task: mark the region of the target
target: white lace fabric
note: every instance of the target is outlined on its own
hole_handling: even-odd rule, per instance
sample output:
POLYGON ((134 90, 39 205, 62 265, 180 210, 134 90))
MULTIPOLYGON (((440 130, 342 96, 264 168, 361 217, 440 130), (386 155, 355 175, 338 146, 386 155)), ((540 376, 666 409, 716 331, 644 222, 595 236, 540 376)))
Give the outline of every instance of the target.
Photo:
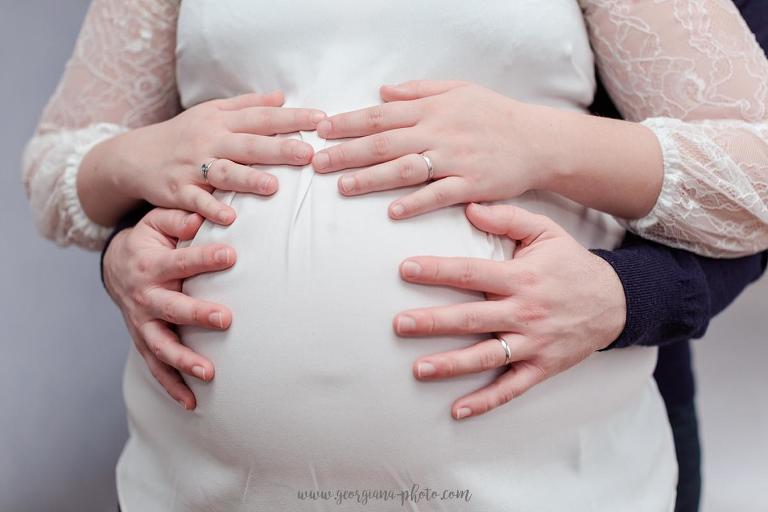
POLYGON ((35 134, 28 144, 23 156, 23 178, 40 233, 62 245, 75 244, 95 251, 102 247, 111 230, 92 221, 83 211, 76 188, 76 177, 82 159, 93 146, 113 136, 131 129, 159 122, 175 115, 180 110, 175 79, 176 24, 179 5, 178 0, 94 0, 89 8, 72 56, 67 64, 62 78, 44 111, 35 134))
MULTIPOLYGON (((646 238, 713 257, 734 257, 768 249, 768 61, 731 0, 580 0, 601 76, 615 103, 626 119, 643 123, 656 134, 663 152, 665 174, 662 191, 652 211, 644 218, 622 222, 629 229, 646 238)), ((179 0, 93 0, 63 78, 45 110, 37 130, 24 154, 23 176, 41 233, 62 245, 73 243, 89 249, 99 249, 110 231, 87 218, 76 194, 76 175, 81 159, 93 145, 124 131, 167 119, 179 112, 175 75, 176 24, 179 0)))
POLYGON ((762 50, 731 0, 581 0, 600 75, 608 92, 626 119, 640 122, 655 132, 661 146, 664 162, 664 178, 661 193, 651 212, 641 219, 621 222, 630 230, 648 239, 711 257, 736 257, 765 250, 768 245, 768 63, 762 50))

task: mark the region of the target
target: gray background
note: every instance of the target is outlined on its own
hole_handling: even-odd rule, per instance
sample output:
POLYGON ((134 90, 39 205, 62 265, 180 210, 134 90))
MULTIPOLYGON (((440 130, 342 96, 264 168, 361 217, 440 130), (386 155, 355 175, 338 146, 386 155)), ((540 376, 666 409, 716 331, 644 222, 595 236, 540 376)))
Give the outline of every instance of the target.
MULTIPOLYGON (((0 445, 0 512, 51 511, 114 511, 114 466, 127 434, 120 386, 124 359, 129 342, 120 315, 100 286, 97 255, 76 249, 62 250, 38 237, 20 181, 20 152, 33 130, 42 107, 53 90, 73 46, 88 0, 0 0, 0 153, 3 165, 0 181, 0 231, 6 240, 0 248, 0 445)), ((764 394, 768 386, 768 347, 765 342, 768 278, 748 290, 732 308, 714 322, 706 339, 697 342, 699 399, 706 454, 705 512, 768 511, 768 400, 764 394)))

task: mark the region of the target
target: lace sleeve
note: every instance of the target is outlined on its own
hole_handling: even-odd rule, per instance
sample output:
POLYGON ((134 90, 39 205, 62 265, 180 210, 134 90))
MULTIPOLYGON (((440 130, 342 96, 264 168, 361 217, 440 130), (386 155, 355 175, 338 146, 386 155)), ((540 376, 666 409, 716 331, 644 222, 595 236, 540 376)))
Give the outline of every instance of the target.
POLYGON ((109 228, 96 224, 85 215, 77 194, 76 179, 81 159, 96 144, 125 131, 172 117, 179 110, 175 76, 176 23, 178 15, 179 0, 94 0, 89 9, 71 57, 56 90, 47 105, 34 135, 25 148, 22 167, 23 180, 41 233, 61 245, 76 244, 89 249, 99 249, 110 232, 109 228))
POLYGON ((713 257, 734 257, 758 252, 768 247, 768 60, 731 0, 579 0, 584 13, 601 78, 615 103, 626 119, 640 122, 652 130, 659 140, 664 160, 664 177, 661 193, 651 212, 644 218, 622 222, 627 228, 648 239, 713 257))

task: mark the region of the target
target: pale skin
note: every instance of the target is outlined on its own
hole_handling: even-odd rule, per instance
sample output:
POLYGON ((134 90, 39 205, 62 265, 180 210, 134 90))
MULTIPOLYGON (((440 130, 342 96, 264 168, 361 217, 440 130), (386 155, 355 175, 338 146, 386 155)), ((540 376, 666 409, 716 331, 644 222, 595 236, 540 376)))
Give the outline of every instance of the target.
MULTIPOLYGON (((355 195, 422 183, 426 177, 426 162, 417 154, 426 151, 435 165, 434 181, 390 205, 389 214, 394 219, 411 217, 452 204, 510 198, 534 189, 554 191, 591 207, 629 218, 642 216, 652 208, 661 186, 662 156, 654 135, 643 126, 520 103, 478 86, 461 82, 412 82, 380 89, 386 104, 317 121, 318 134, 326 138, 361 137, 322 151, 310 158, 317 172, 331 172, 354 167, 361 169, 340 177, 339 188, 342 195, 355 195), (341 180, 354 177, 352 189, 341 180), (558 140, 555 152, 549 140, 558 140)), ((501 262, 422 257, 408 259, 421 265, 422 273, 413 276, 405 262, 401 267, 401 277, 416 284, 453 286, 485 292, 489 301, 400 313, 392 324, 400 336, 481 333, 498 333, 507 340, 513 353, 512 368, 489 386, 457 399, 450 412, 457 419, 482 414, 512 399, 543 380, 574 365, 611 342, 621 333, 627 313, 622 285, 610 265, 588 251, 550 220, 506 205, 485 210, 476 204, 467 209, 467 217, 478 228, 523 242, 513 261, 501 262), (414 318, 416 327, 406 330, 405 317, 414 318), (488 283, 501 283, 505 286, 488 290, 488 283), (568 265, 563 265, 563 254, 569 254, 568 265)), ((426 356, 414 362, 413 373, 419 379, 445 378, 503 367, 505 354, 498 340, 490 339, 463 350, 426 356), (436 369, 429 375, 427 362, 436 369)), ((152 309, 136 300, 132 306, 147 321, 187 323, 215 328, 227 328, 202 322, 213 306, 196 299, 165 296, 152 309), (187 320, 170 319, 157 311, 188 311, 187 320)), ((165 373, 181 372, 200 378, 203 367, 205 381, 213 377, 213 364, 187 349, 183 353, 170 347, 178 339, 152 334, 146 345, 153 346, 165 373)), ((173 380, 166 374, 160 382, 186 409, 194 408, 194 397, 177 373, 173 380)), ((128 251, 138 236, 107 252, 106 266, 112 265, 118 251, 128 251)), ((139 281, 138 271, 127 269, 122 286, 139 281)), ((164 286, 161 275, 143 283, 146 289, 164 286)), ((168 246, 166 257, 178 250, 168 246)), ((151 256, 161 259, 160 249, 151 256)))

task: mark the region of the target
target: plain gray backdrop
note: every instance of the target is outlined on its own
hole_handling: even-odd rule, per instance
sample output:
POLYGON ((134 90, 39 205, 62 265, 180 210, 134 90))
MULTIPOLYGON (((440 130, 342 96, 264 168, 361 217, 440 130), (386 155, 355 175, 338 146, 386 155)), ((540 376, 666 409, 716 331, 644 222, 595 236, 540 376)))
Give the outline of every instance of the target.
MULTIPOLYGON (((98 255, 73 248, 62 250, 37 235, 20 179, 20 154, 70 55, 88 0, 0 0, 0 163, 0 232, 6 241, 0 246, 0 444, 0 512, 75 512, 115 511, 114 466, 127 435, 121 391, 123 364, 130 341, 122 325, 122 318, 101 287, 98 269, 98 255)), ((768 386, 766 330, 768 307, 768 278, 751 288, 712 325, 706 339, 695 342, 699 381, 699 402, 705 446, 705 512, 768 511, 768 386)))

